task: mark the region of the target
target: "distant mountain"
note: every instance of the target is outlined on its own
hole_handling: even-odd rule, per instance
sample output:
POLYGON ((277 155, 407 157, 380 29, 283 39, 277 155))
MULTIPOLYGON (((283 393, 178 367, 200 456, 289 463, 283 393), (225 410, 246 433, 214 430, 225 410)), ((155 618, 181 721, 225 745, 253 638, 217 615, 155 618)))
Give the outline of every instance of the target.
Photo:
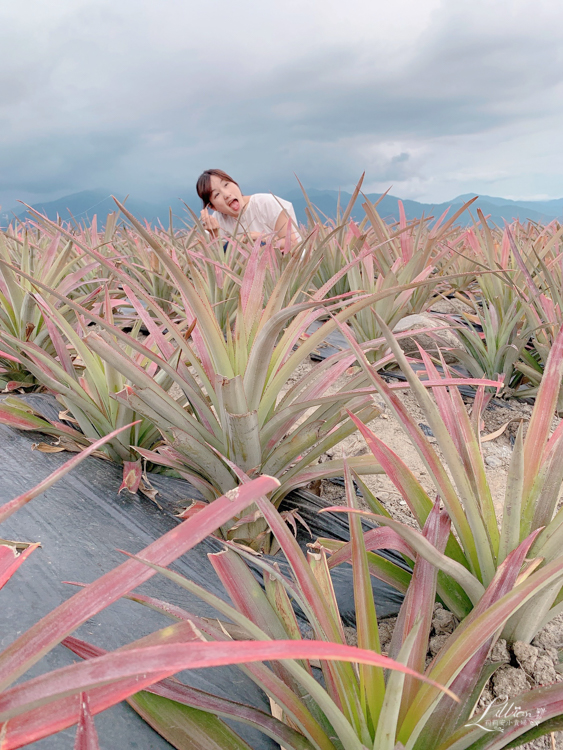
MULTIPOLYGON (((55 222, 59 216, 65 221, 73 220, 79 223, 89 222, 95 214, 98 218, 99 222, 103 225, 108 214, 118 210, 109 190, 98 189, 78 192, 53 201, 35 204, 31 207, 55 222)), ((182 202, 177 198, 157 203, 149 202, 134 198, 128 198, 124 195, 118 193, 112 193, 135 217, 156 225, 160 221, 164 226, 168 226, 171 205, 175 216, 188 219, 189 215, 182 202)), ((4 225, 10 221, 14 215, 23 218, 29 216, 28 210, 20 205, 9 212, 0 214, 0 226, 4 225)), ((197 206, 196 197, 192 194, 189 198, 192 206, 197 206)))
MULTIPOLYGON (((516 219, 547 223, 555 219, 563 220, 563 198, 549 201, 517 201, 491 196, 480 196, 470 209, 472 215, 476 217, 476 207, 480 208, 491 223, 501 226, 516 219)), ((36 210, 54 220, 60 217, 64 220, 74 219, 78 223, 89 222, 95 214, 102 226, 108 214, 117 210, 109 190, 98 189, 78 192, 50 202, 39 203, 33 206, 36 210)), ((130 197, 125 205, 132 214, 152 224, 161 223, 168 228, 170 209, 172 205, 175 226, 181 226, 181 221, 189 221, 191 217, 178 196, 156 203, 130 197)), ((459 195, 450 202, 431 204, 405 199, 403 205, 407 219, 414 219, 422 216, 438 218, 447 210, 450 217, 465 203, 472 198, 474 194, 459 195)), ((308 191, 309 199, 322 217, 335 218, 339 200, 342 212, 351 198, 350 193, 331 190, 312 189, 308 191)), ((379 214, 391 221, 399 221, 398 197, 387 195, 381 201, 378 207, 379 214)), ((307 203, 301 191, 295 190, 281 196, 293 203, 299 222, 306 222, 307 203)), ((26 209, 19 206, 11 212, 0 214, 0 226, 5 226, 16 215, 23 218, 27 213, 26 209)), ((191 189, 182 194, 183 199, 195 212, 200 213, 200 201, 191 189)), ((361 220, 364 214, 361 205, 364 199, 360 195, 351 214, 354 219, 361 220)), ((471 216, 466 212, 459 218, 459 224, 471 223, 471 216)), ((369 201, 375 202, 381 196, 377 194, 368 194, 369 201)), ((118 193, 117 198, 122 202, 126 197, 118 193)))
MULTIPOLYGON (((504 221, 510 222, 517 218, 523 221, 530 220, 545 223, 557 218, 563 221, 563 199, 541 202, 518 202, 481 195, 469 209, 476 218, 476 207, 480 208, 491 223, 504 227, 504 221)), ((467 194, 456 198, 448 202, 434 204, 424 203, 406 199, 402 201, 407 219, 414 219, 422 216, 439 218, 449 208, 448 215, 452 216, 466 202, 474 198, 476 194, 467 194)), ((336 215, 338 201, 340 196, 341 211, 345 209, 351 197, 349 193, 334 191, 310 190, 308 194, 310 200, 325 216, 332 217, 336 215)), ((383 218, 399 221, 398 197, 387 194, 378 205, 378 211, 383 218)), ((298 218, 301 222, 305 217, 306 201, 301 191, 295 191, 284 196, 293 203, 298 218)), ((353 218, 359 219, 363 217, 362 196, 360 196, 352 213, 353 218)), ((459 223, 471 223, 471 219, 467 211, 459 219, 459 223)), ((380 194, 368 194, 367 198, 373 203, 380 198, 380 194)))
MULTIPOLYGON (((481 195, 479 201, 485 201, 495 206, 516 206, 522 208, 527 208, 546 216, 549 215, 561 216, 563 212, 563 198, 543 201, 516 201, 507 199, 481 195)), ((473 194, 460 195, 453 201, 462 203, 475 195, 473 194)))

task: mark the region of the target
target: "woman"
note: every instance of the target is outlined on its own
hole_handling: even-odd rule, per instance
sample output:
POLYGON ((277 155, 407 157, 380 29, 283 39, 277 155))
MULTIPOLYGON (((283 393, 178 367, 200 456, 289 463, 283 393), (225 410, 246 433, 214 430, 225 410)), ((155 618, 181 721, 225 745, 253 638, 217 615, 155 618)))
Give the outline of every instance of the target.
POLYGON ((197 182, 197 192, 204 205, 201 215, 202 226, 214 237, 221 236, 232 236, 239 232, 243 232, 253 240, 273 235, 281 249, 285 249, 288 224, 291 220, 291 245, 302 240, 297 230, 297 221, 292 204, 273 195, 260 193, 249 196, 243 196, 239 186, 227 173, 218 169, 208 169, 201 174, 197 182), (210 207, 215 212, 212 216, 208 211, 210 207))

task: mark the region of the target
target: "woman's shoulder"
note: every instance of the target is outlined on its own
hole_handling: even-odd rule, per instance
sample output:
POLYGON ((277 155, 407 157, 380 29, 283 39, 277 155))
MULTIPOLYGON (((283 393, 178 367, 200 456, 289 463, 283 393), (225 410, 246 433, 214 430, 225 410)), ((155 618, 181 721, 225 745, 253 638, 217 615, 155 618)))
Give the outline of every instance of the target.
POLYGON ((289 202, 271 193, 255 193, 250 196, 250 202, 255 203, 264 203, 280 205, 281 204, 288 204, 289 202))
POLYGON ((292 204, 288 201, 281 198, 270 193, 256 193, 251 196, 247 209, 254 211, 265 211, 274 212, 278 216, 281 210, 289 211, 293 210, 292 204))

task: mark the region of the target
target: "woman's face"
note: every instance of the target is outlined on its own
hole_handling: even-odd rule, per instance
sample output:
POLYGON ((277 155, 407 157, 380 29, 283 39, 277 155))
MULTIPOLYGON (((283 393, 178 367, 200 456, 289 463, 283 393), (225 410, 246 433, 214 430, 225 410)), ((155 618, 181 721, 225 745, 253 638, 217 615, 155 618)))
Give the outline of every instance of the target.
POLYGON ((210 200, 213 209, 223 214, 235 217, 238 216, 244 204, 243 197, 239 187, 234 182, 229 182, 214 175, 210 176, 211 189, 210 200))

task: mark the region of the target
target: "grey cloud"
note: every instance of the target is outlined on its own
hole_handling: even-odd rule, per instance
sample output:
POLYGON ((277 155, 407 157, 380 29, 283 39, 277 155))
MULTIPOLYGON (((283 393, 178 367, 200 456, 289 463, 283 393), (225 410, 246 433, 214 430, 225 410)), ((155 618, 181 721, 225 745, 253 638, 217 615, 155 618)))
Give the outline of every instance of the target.
POLYGON ((541 2, 537 20, 524 25, 510 2, 503 6, 507 15, 486 23, 486 1, 443 3, 435 12, 428 27, 410 46, 391 54, 381 44, 336 37, 301 47, 272 35, 271 51, 260 35, 276 30, 267 7, 257 21, 256 39, 248 30, 248 10, 243 3, 237 16, 227 3, 217 2, 214 14, 170 0, 160 5, 160 13, 177 19, 168 36, 155 4, 146 2, 112 4, 107 0, 68 2, 59 16, 46 19, 45 35, 8 34, 3 56, 11 61, 0 79, 0 190, 35 192, 74 190, 101 185, 128 191, 131 187, 148 195, 191 186, 200 169, 220 165, 256 189, 295 186, 293 171, 311 186, 332 187, 353 183, 366 167, 380 182, 436 181, 432 166, 439 164, 447 183, 448 165, 435 154, 454 152, 454 141, 470 155, 469 140, 488 134, 491 142, 506 140, 525 122, 540 130, 546 117, 559 116, 562 61, 556 23, 546 24, 541 2), (218 23, 219 40, 213 45, 208 32, 218 23), (211 26, 201 27, 205 13, 211 26))
POLYGON ((373 70, 366 71, 360 53, 349 57, 346 67, 347 84, 342 83, 342 56, 331 50, 308 64, 308 75, 303 75, 298 61, 281 72, 263 88, 271 93, 263 93, 258 121, 274 129, 287 128, 295 138, 313 137, 317 140, 328 140, 341 135, 361 135, 433 137, 476 132, 518 120, 541 116, 544 112, 538 108, 539 102, 552 108, 557 100, 549 97, 561 81, 561 63, 557 52, 549 53, 547 61, 540 40, 532 40, 525 58, 509 69, 498 61, 515 59, 515 52, 522 46, 522 39, 508 39, 496 49, 471 36, 459 37, 454 48, 444 32, 444 44, 433 46, 427 43, 399 73, 381 77, 377 70, 377 61, 373 61, 373 70), (278 110, 283 106, 272 92, 280 92, 288 111, 287 117, 279 117, 278 110), (313 62, 319 75, 312 74, 313 62), (290 117, 294 108, 298 113, 296 117, 290 117))
POLYGON ((38 136, 10 147, 0 145, 0 161, 3 167, 0 173, 0 190, 20 189, 26 192, 44 193, 50 190, 57 191, 62 189, 79 190, 84 186, 84 175, 88 175, 87 179, 95 184, 100 180, 107 179, 108 170, 114 169, 137 145, 130 133, 108 132, 94 132, 92 133, 70 133, 63 137, 52 134, 46 137, 38 136))

